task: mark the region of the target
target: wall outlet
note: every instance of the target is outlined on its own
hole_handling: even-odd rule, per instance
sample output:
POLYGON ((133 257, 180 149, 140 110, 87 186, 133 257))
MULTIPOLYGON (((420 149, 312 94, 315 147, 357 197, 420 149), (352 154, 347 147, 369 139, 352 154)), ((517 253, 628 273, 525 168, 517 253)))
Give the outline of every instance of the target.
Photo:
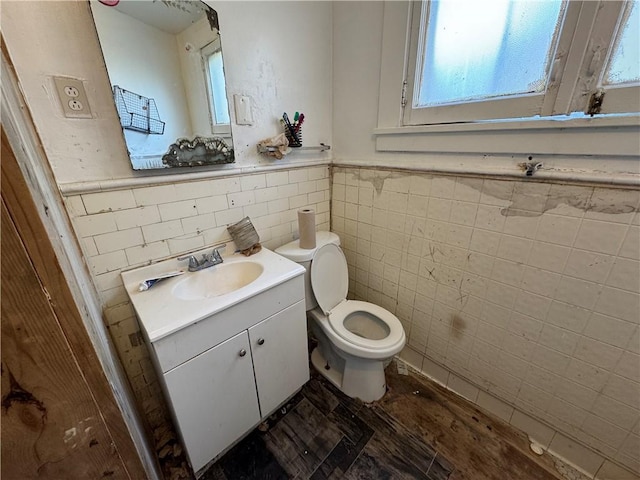
POLYGON ((53 77, 53 80, 63 112, 64 116, 68 118, 92 118, 91 111, 84 87, 83 82, 80 80, 67 77, 53 77))

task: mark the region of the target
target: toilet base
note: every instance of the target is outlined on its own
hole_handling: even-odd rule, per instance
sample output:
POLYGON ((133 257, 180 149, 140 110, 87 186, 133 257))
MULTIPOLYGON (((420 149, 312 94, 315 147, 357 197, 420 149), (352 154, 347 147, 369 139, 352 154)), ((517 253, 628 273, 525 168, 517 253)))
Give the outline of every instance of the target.
POLYGON ((342 388, 342 379, 343 375, 337 369, 329 367, 330 368, 326 368, 328 364, 326 360, 322 354, 319 347, 317 347, 312 351, 311 358, 311 362, 314 368, 323 376, 328 380, 337 388, 341 390, 342 388))
POLYGON ((343 372, 338 371, 336 368, 325 368, 328 364, 319 347, 316 347, 311 354, 311 363, 318 372, 344 393, 353 398, 357 398, 367 403, 379 400, 386 392, 386 384, 384 370, 384 362, 367 359, 361 359, 351 356, 346 359, 343 372))

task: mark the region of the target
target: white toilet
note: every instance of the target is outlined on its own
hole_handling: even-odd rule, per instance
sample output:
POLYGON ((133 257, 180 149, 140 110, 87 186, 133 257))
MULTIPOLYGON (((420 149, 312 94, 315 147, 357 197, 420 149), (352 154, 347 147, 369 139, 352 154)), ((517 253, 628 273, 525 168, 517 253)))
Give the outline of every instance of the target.
POLYGON ((305 277, 306 307, 312 330, 318 341, 318 347, 312 352, 311 361, 315 368, 345 394, 369 402, 380 399, 386 391, 384 368, 388 361, 404 347, 406 338, 402 325, 395 315, 383 308, 367 302, 347 300, 348 284, 348 269, 345 256, 339 246, 340 238, 332 232, 316 232, 316 249, 301 249, 297 240, 277 248, 275 252, 306 267, 305 277))

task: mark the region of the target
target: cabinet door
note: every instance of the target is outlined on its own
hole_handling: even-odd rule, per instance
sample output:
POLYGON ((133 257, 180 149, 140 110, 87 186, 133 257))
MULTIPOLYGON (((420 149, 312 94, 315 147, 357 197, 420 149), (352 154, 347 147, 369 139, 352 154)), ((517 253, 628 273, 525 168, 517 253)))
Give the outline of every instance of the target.
POLYGON ((305 304, 303 300, 270 317, 249 329, 249 334, 254 363, 255 376, 261 413, 263 418, 271 413, 309 379, 307 334, 305 304))
POLYGON ((164 376, 177 424, 194 471, 200 469, 227 447, 259 422, 260 418, 253 372, 251 355, 247 332, 245 331, 167 372, 164 376))

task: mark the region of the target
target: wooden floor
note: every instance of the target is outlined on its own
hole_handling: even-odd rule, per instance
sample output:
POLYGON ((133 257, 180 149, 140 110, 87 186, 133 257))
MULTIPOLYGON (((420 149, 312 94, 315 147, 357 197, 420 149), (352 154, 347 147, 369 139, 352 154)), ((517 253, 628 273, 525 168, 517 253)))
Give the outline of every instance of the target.
POLYGON ((529 449, 527 438, 499 419, 485 414, 450 392, 418 375, 399 375, 393 363, 387 370, 388 391, 381 401, 368 404, 346 397, 319 375, 314 373, 311 380, 285 407, 260 428, 256 429, 204 473, 203 480, 282 479, 366 479, 535 480, 561 479, 549 457, 534 455, 529 449))

